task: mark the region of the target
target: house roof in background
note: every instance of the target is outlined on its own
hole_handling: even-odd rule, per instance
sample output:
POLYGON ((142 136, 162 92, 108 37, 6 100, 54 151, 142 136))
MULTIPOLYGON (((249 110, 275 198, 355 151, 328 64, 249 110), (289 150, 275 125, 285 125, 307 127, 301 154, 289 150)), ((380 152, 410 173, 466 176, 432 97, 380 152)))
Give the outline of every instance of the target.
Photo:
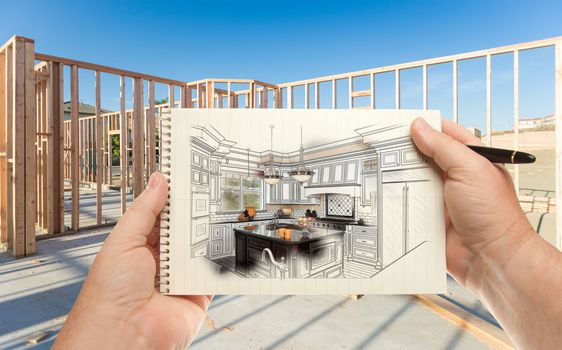
MULTIPOLYGON (((84 115, 95 115, 96 111, 94 106, 87 104, 83 103, 79 103, 79 114, 84 115)), ((64 101, 63 109, 64 113, 70 113, 71 111, 71 103, 70 101, 66 101, 65 103, 64 101)), ((101 113, 107 113, 112 112, 112 111, 101 108, 101 113)))

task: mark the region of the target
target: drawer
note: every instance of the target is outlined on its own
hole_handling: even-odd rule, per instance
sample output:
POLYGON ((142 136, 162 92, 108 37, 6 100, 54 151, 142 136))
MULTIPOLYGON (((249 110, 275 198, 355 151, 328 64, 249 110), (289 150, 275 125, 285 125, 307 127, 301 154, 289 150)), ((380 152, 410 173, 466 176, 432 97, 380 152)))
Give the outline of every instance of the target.
POLYGON ((357 226, 353 225, 355 226, 350 226, 351 228, 351 232, 356 233, 372 234, 376 234, 377 230, 377 228, 373 226, 357 226))
POLYGON ((192 246, 209 239, 209 224, 207 218, 200 219, 192 219, 191 236, 191 244, 192 246))
POLYGON ((222 240, 223 238, 223 226, 211 226, 211 240, 222 240))
POLYGON ((374 250, 363 249, 359 247, 353 247, 353 256, 371 260, 375 260, 377 256, 376 251, 374 250))
POLYGON ((223 242, 221 241, 212 241, 210 245, 211 247, 211 256, 215 256, 222 255, 223 253, 223 242))
POLYGON ((207 244, 203 244, 199 246, 192 249, 192 257, 208 256, 207 255, 208 250, 207 248, 207 244))
POLYGON ((377 244, 376 243, 376 239, 373 238, 360 235, 356 235, 352 236, 352 238, 354 247, 355 245, 359 245, 371 248, 376 248, 377 244))
POLYGON ((326 278, 336 278, 341 276, 342 272, 342 267, 343 266, 339 265, 333 268, 329 269, 324 272, 326 278))

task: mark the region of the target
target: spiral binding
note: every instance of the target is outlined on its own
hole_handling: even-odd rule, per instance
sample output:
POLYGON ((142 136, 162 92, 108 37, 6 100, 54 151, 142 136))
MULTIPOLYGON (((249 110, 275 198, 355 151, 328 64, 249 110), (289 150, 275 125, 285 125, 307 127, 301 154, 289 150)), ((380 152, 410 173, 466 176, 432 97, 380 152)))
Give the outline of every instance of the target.
MULTIPOLYGON (((164 208, 161 212, 160 217, 160 259, 159 266, 157 266, 157 273, 155 285, 159 289, 161 293, 169 293, 170 276, 169 271, 170 267, 169 265, 170 225, 170 203, 167 201, 164 208)), ((171 165, 170 161, 171 157, 171 117, 160 117, 161 137, 161 146, 160 150, 161 162, 161 167, 160 171, 166 176, 168 184, 168 199, 170 198, 170 194, 169 194, 171 182, 170 174, 171 172, 171 165)))

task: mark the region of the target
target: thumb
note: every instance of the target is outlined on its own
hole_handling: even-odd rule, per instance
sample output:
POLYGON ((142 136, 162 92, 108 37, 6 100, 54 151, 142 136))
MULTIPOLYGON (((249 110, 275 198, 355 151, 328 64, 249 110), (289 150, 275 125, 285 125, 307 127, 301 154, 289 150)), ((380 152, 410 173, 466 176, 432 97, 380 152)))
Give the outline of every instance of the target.
POLYGON ((481 161, 481 157, 472 151, 463 144, 452 137, 436 130, 431 126, 422 118, 416 118, 411 125, 411 136, 414 142, 421 152, 433 159, 438 166, 446 173, 457 168, 469 168, 478 169, 477 164, 481 161))
POLYGON ((147 238, 151 232, 157 219, 165 204, 167 199, 168 189, 167 179, 161 173, 155 172, 151 176, 145 190, 135 199, 133 204, 126 212, 119 221, 115 228, 108 237, 108 244, 125 243, 129 249, 147 244, 147 238))

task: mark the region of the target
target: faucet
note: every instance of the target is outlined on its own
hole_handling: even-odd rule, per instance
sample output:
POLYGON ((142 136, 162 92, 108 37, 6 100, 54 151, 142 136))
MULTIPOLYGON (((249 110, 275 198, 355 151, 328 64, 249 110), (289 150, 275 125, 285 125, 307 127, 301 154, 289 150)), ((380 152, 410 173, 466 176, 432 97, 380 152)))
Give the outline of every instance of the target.
POLYGON ((288 268, 286 263, 285 262, 285 257, 281 257, 280 262, 277 262, 273 256, 272 252, 269 248, 265 248, 264 250, 263 248, 261 260, 263 262, 267 261, 266 260, 266 254, 267 252, 273 265, 279 270, 281 275, 281 279, 285 279, 285 273, 288 272, 288 268))
POLYGON ((278 216, 277 212, 274 212, 273 217, 273 223, 274 227, 277 227, 278 223, 278 216))

